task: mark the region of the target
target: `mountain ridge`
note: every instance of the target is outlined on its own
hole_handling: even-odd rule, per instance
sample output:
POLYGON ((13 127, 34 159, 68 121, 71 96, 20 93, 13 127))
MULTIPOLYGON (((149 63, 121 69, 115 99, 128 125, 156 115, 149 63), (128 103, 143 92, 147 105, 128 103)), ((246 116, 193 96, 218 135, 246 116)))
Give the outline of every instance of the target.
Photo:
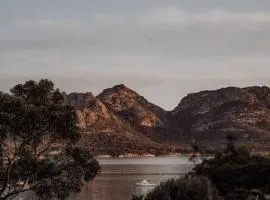
MULTIPOLYGON (((215 90, 207 90, 189 94, 183 98, 173 110, 167 111, 160 107, 148 102, 145 98, 123 84, 120 84, 104 90, 96 96, 91 93, 71 93, 65 96, 67 103, 73 105, 77 111, 79 122, 82 132, 100 133, 109 132, 118 138, 116 142, 120 147, 123 139, 128 141, 131 137, 135 144, 145 143, 139 147, 128 148, 131 150, 149 153, 150 152, 157 152, 159 153, 175 149, 186 151, 190 149, 189 145, 194 139, 203 145, 207 149, 215 150, 224 147, 226 142, 226 135, 231 134, 236 135, 240 143, 245 143, 250 148, 255 151, 259 151, 270 150, 270 88, 263 86, 254 86, 242 88, 236 87, 227 87, 215 90)), ((131 153, 126 150, 122 153, 131 153)))

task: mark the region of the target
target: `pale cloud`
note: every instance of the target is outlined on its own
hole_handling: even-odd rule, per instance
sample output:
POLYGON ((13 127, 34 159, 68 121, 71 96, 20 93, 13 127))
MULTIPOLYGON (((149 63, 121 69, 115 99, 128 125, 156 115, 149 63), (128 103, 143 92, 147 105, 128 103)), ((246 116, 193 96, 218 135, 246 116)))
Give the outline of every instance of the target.
POLYGON ((132 54, 137 53, 150 53, 159 54, 159 56, 172 56, 180 58, 191 57, 235 56, 240 54, 261 53, 268 53, 270 44, 268 37, 270 33, 270 15, 263 12, 236 13, 225 11, 212 10, 201 12, 188 12, 176 7, 169 7, 135 14, 126 18, 107 14, 96 14, 86 19, 44 20, 45 19, 29 20, 16 20, 14 27, 10 31, 19 29, 21 30, 19 38, 15 40, 2 41, 4 48, 9 49, 13 51, 19 48, 28 49, 26 48, 39 49, 49 48, 64 49, 75 51, 89 51, 90 53, 107 52, 117 53, 128 52, 132 54))
POLYGON ((242 13, 236 12, 231 12, 224 10, 210 10, 195 12, 182 10, 181 8, 175 7, 168 7, 166 8, 162 8, 146 13, 141 17, 138 17, 141 23, 152 24, 160 24, 164 23, 168 24, 182 24, 186 25, 194 23, 214 24, 219 23, 231 23, 233 24, 249 22, 250 23, 255 23, 256 25, 261 24, 270 23, 270 14, 267 12, 240 12, 242 13))

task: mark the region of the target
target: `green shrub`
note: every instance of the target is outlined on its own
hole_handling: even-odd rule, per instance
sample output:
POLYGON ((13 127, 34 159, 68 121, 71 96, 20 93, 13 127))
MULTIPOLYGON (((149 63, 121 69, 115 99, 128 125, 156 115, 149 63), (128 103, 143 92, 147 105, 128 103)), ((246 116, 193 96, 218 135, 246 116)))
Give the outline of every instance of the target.
POLYGON ((218 194, 217 190, 213 187, 207 179, 203 177, 186 177, 184 178, 176 179, 172 179, 162 183, 158 186, 151 192, 147 195, 146 194, 145 200, 209 200, 209 196, 211 195, 213 197, 212 200, 217 200, 218 198, 218 194))

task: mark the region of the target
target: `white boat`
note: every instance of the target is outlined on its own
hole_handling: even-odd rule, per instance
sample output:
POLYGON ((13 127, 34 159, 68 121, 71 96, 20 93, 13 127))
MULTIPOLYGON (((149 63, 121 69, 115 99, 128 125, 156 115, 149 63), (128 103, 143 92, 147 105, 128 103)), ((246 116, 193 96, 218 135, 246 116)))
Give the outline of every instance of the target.
POLYGON ((155 186, 156 184, 149 183, 148 180, 144 179, 144 180, 138 183, 136 183, 136 185, 141 186, 155 186))

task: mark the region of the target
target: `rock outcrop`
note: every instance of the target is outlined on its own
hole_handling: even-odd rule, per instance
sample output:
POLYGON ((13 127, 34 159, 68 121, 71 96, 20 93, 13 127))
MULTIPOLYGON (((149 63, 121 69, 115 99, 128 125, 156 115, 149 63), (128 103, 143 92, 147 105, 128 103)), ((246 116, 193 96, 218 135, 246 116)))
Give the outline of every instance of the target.
POLYGON ((162 142, 162 140, 166 140, 166 135, 170 126, 170 122, 168 112, 161 108, 149 102, 143 97, 134 91, 128 88, 124 84, 118 85, 108 89, 106 89, 100 94, 96 97, 103 102, 115 112, 118 117, 122 119, 132 127, 139 132, 140 132, 156 141, 162 142))
POLYGON ((177 107, 171 111, 167 111, 151 103, 134 91, 123 85, 117 85, 104 91, 96 97, 91 93, 72 93, 66 96, 66 102, 75 107, 78 115, 78 124, 81 129, 83 136, 83 142, 89 146, 97 147, 97 153, 110 153, 114 152, 123 153, 158 153, 171 151, 173 149, 184 149, 189 148, 191 141, 195 140, 208 149, 217 149, 224 148, 226 143, 226 135, 231 134, 238 138, 238 142, 246 144, 253 151, 270 151, 270 88, 266 87, 255 87, 241 88, 231 87, 210 91, 206 91, 190 94, 183 98, 177 107))
MULTIPOLYGON (((66 103, 75 107, 78 118, 78 125, 82 134, 81 144, 93 148, 93 151, 98 154, 107 154, 116 155, 126 153, 150 153, 159 154, 162 152, 169 152, 171 147, 156 142, 145 135, 137 126, 140 122, 144 127, 147 117, 155 119, 147 124, 148 125, 155 126, 159 119, 152 113, 147 114, 139 108, 141 112, 135 112, 136 108, 135 104, 133 105, 134 109, 134 113, 130 113, 131 116, 136 116, 137 121, 129 121, 123 114, 116 109, 116 105, 110 105, 109 102, 104 100, 108 97, 103 93, 103 100, 100 96, 96 97, 91 93, 73 93, 64 96, 66 103)), ((124 111, 124 106, 121 103, 118 110, 124 111), (120 108, 123 106, 123 109, 120 108)), ((133 102, 132 98, 126 100, 127 105, 128 103, 133 102)), ((123 97, 128 99, 128 96, 123 97)))
POLYGON ((100 94, 96 97, 99 99, 111 108, 112 108, 117 115, 129 122, 137 126, 150 127, 166 127, 167 122, 168 124, 167 112, 161 108, 155 105, 150 103, 143 97, 138 94, 134 91, 128 88, 122 84, 123 85, 118 85, 111 88, 105 90, 100 94))
POLYGON ((215 149, 224 147, 226 142, 226 135, 230 134, 236 136, 239 143, 245 144, 253 150, 258 151, 270 150, 270 88, 266 87, 253 87, 243 88, 230 87, 212 91, 204 91, 197 93, 187 95, 171 113, 177 127, 183 131, 186 138, 195 139, 209 148, 215 149))

